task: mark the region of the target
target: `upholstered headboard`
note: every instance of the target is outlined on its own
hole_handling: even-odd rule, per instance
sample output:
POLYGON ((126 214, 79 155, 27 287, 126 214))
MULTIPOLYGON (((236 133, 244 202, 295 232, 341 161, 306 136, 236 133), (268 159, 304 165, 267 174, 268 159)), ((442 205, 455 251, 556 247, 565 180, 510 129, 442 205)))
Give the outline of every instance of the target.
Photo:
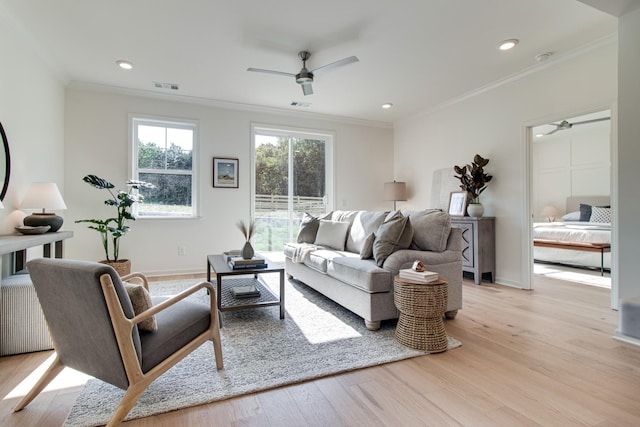
POLYGON ((580 203, 587 204, 594 206, 610 206, 610 196, 571 196, 566 198, 566 213, 578 211, 580 210, 580 203))

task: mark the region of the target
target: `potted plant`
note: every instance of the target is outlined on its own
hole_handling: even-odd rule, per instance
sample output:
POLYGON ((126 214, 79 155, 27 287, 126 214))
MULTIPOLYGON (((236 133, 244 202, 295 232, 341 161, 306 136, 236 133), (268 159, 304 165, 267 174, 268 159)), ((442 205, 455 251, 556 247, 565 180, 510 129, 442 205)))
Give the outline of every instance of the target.
POLYGON ((460 188, 466 191, 470 202, 467 208, 467 213, 473 217, 481 217, 484 212, 484 208, 480 202, 479 197, 482 192, 486 189, 486 184, 492 180, 493 176, 489 175, 484 172, 484 167, 489 163, 489 159, 485 159, 478 154, 474 156, 473 162, 462 167, 454 166, 454 170, 458 175, 454 176, 461 181, 460 188))
POLYGON ((135 219, 130 211, 131 206, 136 202, 143 202, 143 196, 133 191, 142 187, 153 188, 153 184, 141 181, 131 180, 127 181, 128 191, 113 191, 115 186, 107 180, 100 178, 95 175, 86 175, 82 180, 94 187, 100 189, 106 189, 109 193, 111 197, 104 201, 105 205, 116 207, 116 216, 103 219, 86 219, 74 221, 77 223, 89 223, 88 228, 98 231, 101 236, 106 259, 100 262, 110 265, 122 276, 130 273, 131 263, 129 259, 119 259, 119 248, 120 238, 128 232, 130 227, 126 225, 126 221, 135 219))

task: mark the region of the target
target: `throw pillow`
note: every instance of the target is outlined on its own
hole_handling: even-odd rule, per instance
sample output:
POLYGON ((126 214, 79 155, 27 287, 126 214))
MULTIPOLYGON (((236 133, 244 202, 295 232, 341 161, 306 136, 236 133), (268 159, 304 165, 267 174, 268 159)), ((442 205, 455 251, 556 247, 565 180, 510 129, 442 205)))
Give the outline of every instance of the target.
POLYGON ((412 241, 413 231, 408 217, 404 217, 400 211, 396 211, 389 214, 382 225, 378 228, 374 242, 373 249, 373 256, 378 266, 382 267, 385 261, 391 254, 397 250, 408 248, 412 241))
POLYGON ((374 233, 370 233, 365 239, 363 243, 362 248, 360 252, 360 259, 371 259, 373 256, 373 246, 375 239, 375 235, 374 233))
POLYGON ((450 214, 437 209, 430 209, 411 213, 409 217, 413 231, 413 243, 418 249, 430 251, 441 252, 446 249, 447 243, 451 228, 450 214))
MULTIPOLYGON (((143 285, 134 284, 127 282, 123 282, 132 304, 135 316, 149 309, 153 306, 150 295, 143 285)), ((138 329, 153 332, 158 330, 155 315, 138 323, 138 329)))
POLYGON ((611 223, 611 208, 604 208, 593 206, 591 215, 590 222, 599 223, 611 223))
POLYGON ((592 206, 588 204, 583 204, 581 203, 579 208, 580 212, 580 217, 579 221, 586 222, 590 221, 591 214, 592 210, 592 206))
POLYGON ((323 246, 342 251, 345 247, 346 238, 350 223, 346 222, 324 220, 320 220, 318 230, 315 241, 315 245, 323 246))
POLYGON ((297 237, 297 243, 314 243, 318 229, 320 221, 320 219, 309 214, 305 212, 301 221, 300 228, 297 237))

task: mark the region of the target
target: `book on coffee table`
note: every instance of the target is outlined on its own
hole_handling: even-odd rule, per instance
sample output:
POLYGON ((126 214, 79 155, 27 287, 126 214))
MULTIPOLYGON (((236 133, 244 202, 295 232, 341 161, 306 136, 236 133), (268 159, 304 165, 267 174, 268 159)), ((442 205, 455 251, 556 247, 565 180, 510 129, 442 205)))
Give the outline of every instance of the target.
POLYGON ((425 283, 429 283, 438 280, 439 274, 435 272, 427 271, 418 272, 414 270, 410 269, 400 269, 399 272, 399 276, 401 279, 405 279, 425 283))
POLYGON ((236 286, 231 288, 230 291, 234 298, 241 298, 258 297, 261 295, 259 289, 254 285, 247 285, 243 286, 236 286))

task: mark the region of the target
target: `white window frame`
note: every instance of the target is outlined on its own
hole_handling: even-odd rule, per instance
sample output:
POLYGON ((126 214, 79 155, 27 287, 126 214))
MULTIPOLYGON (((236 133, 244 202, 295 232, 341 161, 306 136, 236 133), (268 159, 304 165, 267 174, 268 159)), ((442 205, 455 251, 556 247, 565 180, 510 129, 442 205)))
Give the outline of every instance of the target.
MULTIPOLYGON (((280 137, 294 137, 302 139, 321 139, 325 141, 325 187, 326 209, 329 213, 334 210, 336 197, 334 173, 335 163, 334 157, 336 136, 335 132, 331 131, 314 129, 298 128, 291 126, 283 126, 253 123, 251 125, 251 216, 255 219, 255 193, 256 187, 255 178, 255 138, 256 134, 280 137)), ((292 220, 293 216, 292 208, 290 206, 289 219, 292 220)), ((289 194, 293 194, 292 182, 290 182, 289 194)), ((290 152, 290 162, 292 161, 290 152)), ((289 230, 290 234, 294 231, 289 230)))
POLYGON ((190 219, 197 218, 199 215, 198 169, 199 159, 199 122, 195 120, 181 119, 135 114, 129 114, 130 134, 129 148, 130 158, 130 173, 131 179, 138 180, 139 174, 145 172, 163 174, 180 174, 189 175, 189 173, 181 171, 164 171, 156 169, 138 169, 138 160, 137 126, 142 125, 161 126, 174 128, 191 129, 193 133, 192 162, 191 177, 191 215, 171 215, 153 216, 149 215, 139 216, 138 211, 137 203, 133 205, 132 212, 135 218, 141 220, 152 219, 190 219))

